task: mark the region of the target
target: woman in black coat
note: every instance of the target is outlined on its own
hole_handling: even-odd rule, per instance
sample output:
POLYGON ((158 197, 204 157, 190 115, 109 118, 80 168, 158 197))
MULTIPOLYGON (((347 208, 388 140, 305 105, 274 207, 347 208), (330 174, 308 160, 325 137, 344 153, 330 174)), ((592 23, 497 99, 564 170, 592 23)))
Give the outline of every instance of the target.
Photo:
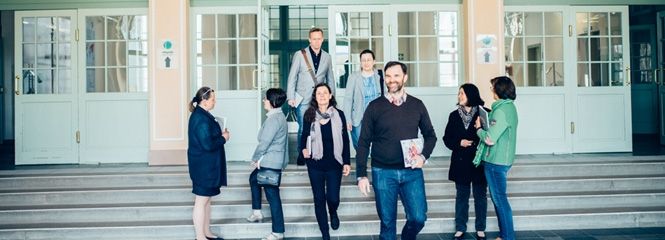
POLYGON ((197 240, 220 239, 210 231, 210 197, 220 194, 220 186, 227 186, 226 171, 226 163, 224 145, 229 139, 230 135, 226 129, 222 130, 210 111, 214 108, 216 101, 214 90, 208 87, 202 87, 197 92, 195 96, 190 103, 190 110, 191 114, 188 127, 188 148, 187 152, 189 172, 193 185, 192 193, 195 193, 195 201, 193 211, 193 221, 197 240))
POLYGON ((478 88, 474 85, 468 83, 461 86, 458 93, 458 108, 450 113, 448 121, 443 138, 444 143, 448 148, 452 150, 451 162, 449 172, 449 180, 454 181, 456 188, 455 221, 456 232, 453 239, 464 239, 468 219, 469 197, 471 189, 471 185, 473 185, 474 204, 476 217, 475 226, 477 239, 485 239, 485 234, 487 206, 487 184, 482 165, 478 167, 474 166, 473 162, 479 141, 476 130, 473 126, 479 115, 479 108, 484 106, 484 102, 480 97, 478 88))

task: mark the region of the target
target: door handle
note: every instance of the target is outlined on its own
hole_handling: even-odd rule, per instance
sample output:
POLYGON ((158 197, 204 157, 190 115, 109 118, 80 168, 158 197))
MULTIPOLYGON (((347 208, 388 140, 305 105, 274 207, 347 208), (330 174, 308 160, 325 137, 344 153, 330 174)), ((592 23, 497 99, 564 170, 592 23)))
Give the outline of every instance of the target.
POLYGON ((658 70, 659 71, 663 69, 654 69, 653 72, 653 76, 654 82, 656 85, 660 85, 658 74, 658 70))
POLYGON ((631 84, 631 78, 630 71, 631 71, 630 67, 626 67, 625 69, 625 73, 626 81, 625 86, 630 86, 631 84))
POLYGON ((258 89, 258 83, 257 76, 258 68, 252 71, 252 85, 254 89, 258 89))
POLYGON ((14 90, 16 95, 20 95, 19 87, 20 75, 16 75, 15 78, 14 90))
POLYGON ((575 132, 575 123, 573 122, 571 122, 571 134, 574 134, 575 132))

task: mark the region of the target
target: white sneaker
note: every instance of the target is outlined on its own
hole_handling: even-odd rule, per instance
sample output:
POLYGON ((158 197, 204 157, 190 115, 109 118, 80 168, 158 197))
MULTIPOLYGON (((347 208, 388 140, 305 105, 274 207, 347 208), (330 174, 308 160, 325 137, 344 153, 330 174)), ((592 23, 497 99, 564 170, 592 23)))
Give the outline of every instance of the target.
POLYGON ((262 238, 262 240, 279 240, 284 239, 284 234, 276 233, 271 232, 271 233, 266 236, 267 237, 262 238))
POLYGON ((264 217, 260 214, 251 214, 250 216, 245 219, 249 222, 253 222, 253 223, 257 222, 261 222, 263 218, 264 217))

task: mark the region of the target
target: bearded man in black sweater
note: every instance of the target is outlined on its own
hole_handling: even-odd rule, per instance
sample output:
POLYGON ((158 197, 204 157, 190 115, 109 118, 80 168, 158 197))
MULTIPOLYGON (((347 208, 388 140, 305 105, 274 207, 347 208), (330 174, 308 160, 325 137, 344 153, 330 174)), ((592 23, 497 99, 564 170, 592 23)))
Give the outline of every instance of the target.
POLYGON ((406 93, 403 87, 408 78, 406 65, 400 62, 392 61, 386 64, 384 69, 385 77, 385 82, 388 92, 384 97, 380 97, 371 102, 364 113, 356 158, 357 168, 358 187, 362 194, 367 196, 370 185, 367 175, 367 161, 371 146, 373 188, 375 193, 376 209, 381 222, 380 240, 396 240, 396 232, 397 200, 399 195, 405 209, 407 220, 400 237, 405 240, 415 239, 424 226, 426 219, 427 206, 423 173, 422 168, 431 154, 436 143, 436 136, 428 113, 422 101, 406 93), (405 161, 401 141, 418 138, 419 129, 423 136, 423 145, 420 150, 412 147, 408 153, 407 159, 412 161, 405 161))

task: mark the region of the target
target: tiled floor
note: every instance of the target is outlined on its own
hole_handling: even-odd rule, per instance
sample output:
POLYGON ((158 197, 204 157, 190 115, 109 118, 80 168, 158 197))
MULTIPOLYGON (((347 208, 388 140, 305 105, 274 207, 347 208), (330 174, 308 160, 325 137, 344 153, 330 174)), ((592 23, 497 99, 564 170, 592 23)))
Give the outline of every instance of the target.
MULTIPOLYGON (((562 230, 540 231, 521 231, 516 233, 516 240, 665 240, 665 228, 631 228, 627 229, 604 229, 582 230, 562 230)), ((418 236, 418 240, 447 240, 452 239, 452 233, 445 233, 443 234, 422 234, 418 236)), ((334 240, 379 240, 378 236, 351 236, 349 237, 333 237, 334 240)), ((488 240, 494 240, 497 235, 497 232, 487 232, 488 240)), ((313 240, 321 238, 286 238, 290 240, 313 240)), ((467 233, 465 239, 471 240, 475 240, 475 234, 471 234, 467 233)))

